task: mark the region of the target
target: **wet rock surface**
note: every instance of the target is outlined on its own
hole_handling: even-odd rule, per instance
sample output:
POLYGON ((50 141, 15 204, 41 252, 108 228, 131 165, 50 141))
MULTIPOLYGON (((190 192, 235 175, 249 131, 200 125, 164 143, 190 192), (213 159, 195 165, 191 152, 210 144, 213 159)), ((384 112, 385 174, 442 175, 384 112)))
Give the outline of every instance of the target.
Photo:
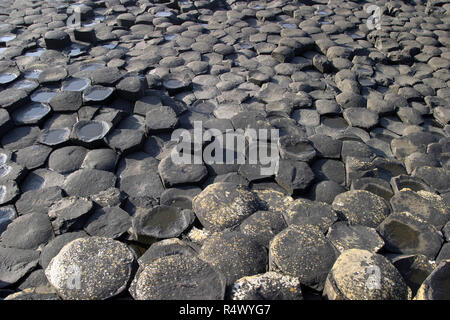
POLYGON ((140 298, 146 299, 309 299, 309 290, 326 299, 410 299, 406 285, 418 299, 449 299, 448 262, 450 255, 450 184, 449 4, 444 1, 321 1, 240 1, 175 1, 115 0, 97 1, 3 0, 0 12, 0 287, 7 300, 140 298), (371 290, 360 263, 379 267, 383 279, 380 290, 371 290), (370 25, 369 5, 380 7, 380 27, 370 25), (81 290, 69 290, 78 283, 70 267, 75 260, 81 268, 81 290), (181 148, 190 157, 177 158, 172 155, 181 148), (135 276, 134 261, 141 257, 139 270, 135 276), (238 133, 253 128, 257 133, 238 133))

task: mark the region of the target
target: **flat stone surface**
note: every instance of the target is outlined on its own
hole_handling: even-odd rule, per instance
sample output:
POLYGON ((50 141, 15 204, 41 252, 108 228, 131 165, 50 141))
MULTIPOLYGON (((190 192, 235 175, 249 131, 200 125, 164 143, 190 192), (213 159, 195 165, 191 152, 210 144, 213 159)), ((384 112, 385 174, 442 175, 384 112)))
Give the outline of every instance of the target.
POLYGON ((409 299, 410 293, 408 288, 401 275, 389 261, 381 255, 375 254, 365 250, 357 249, 351 249, 343 252, 339 257, 333 266, 327 278, 324 291, 324 296, 331 300, 342 300, 346 299, 355 300, 405 300, 409 299), (378 272, 379 278, 375 272, 378 272))
POLYGON ((46 276, 52 286, 56 289, 58 293, 63 299, 76 300, 95 300, 106 299, 116 295, 123 291, 126 287, 131 275, 134 256, 129 248, 122 243, 111 239, 100 237, 90 237, 77 239, 64 246, 61 250, 51 261, 45 271, 46 276))
POLYGON ((370 192, 363 190, 352 190, 338 195, 334 200, 332 205, 333 209, 345 216, 346 219, 352 223, 374 228, 378 226, 390 213, 390 208, 387 202, 382 198, 370 192))
POLYGON ((377 230, 386 243, 385 246, 388 251, 397 253, 408 254, 422 254, 434 259, 437 255, 443 243, 443 239, 439 234, 435 228, 419 218, 408 212, 395 212, 390 215, 378 226, 377 230))
POLYGON ((333 265, 336 258, 336 254, 332 245, 317 227, 305 224, 301 226, 292 225, 274 237, 270 244, 269 253, 269 265, 270 271, 280 272, 300 279, 300 282, 309 287, 322 290, 328 273, 333 265))
POLYGON ((198 257, 209 264, 225 276, 227 285, 231 285, 238 279, 244 276, 250 276, 264 272, 267 268, 268 258, 266 250, 256 242, 246 236, 236 232, 223 232, 209 238, 204 242, 198 257))
POLYGON ((0 247, 0 255, 1 259, 0 268, 0 289, 11 285, 17 282, 21 278, 34 268, 38 263, 40 253, 34 250, 24 249, 10 248, 0 247))
POLYGON ((63 188, 69 196, 79 196, 84 197, 94 195, 111 187, 115 187, 116 177, 111 173, 106 171, 94 169, 80 169, 70 174, 66 179, 64 183, 63 188))
POLYGON ((259 275, 244 277, 235 282, 232 287, 230 296, 232 300, 303 300, 302 292, 299 280, 294 277, 274 272, 266 272, 266 273, 259 275))
POLYGON ((222 182, 213 184, 204 189, 201 193, 194 198, 192 204, 193 210, 199 220, 206 228, 219 231, 236 225, 256 211, 259 205, 256 196, 244 186, 239 186, 232 183, 226 183, 222 182))
POLYGON ((343 221, 338 221, 331 226, 327 233, 326 237, 341 253, 350 249, 358 249, 365 250, 376 253, 386 244, 375 229, 359 225, 352 225, 343 221))
POLYGON ((21 249, 37 249, 42 246, 43 246, 54 237, 53 229, 51 225, 49 217, 45 214, 37 213, 31 213, 26 215, 16 218, 7 228, 2 234, 1 239, 1 243, 3 246, 21 249))
POLYGON ((143 270, 139 275, 136 282, 136 300, 177 300, 186 298, 196 300, 216 300, 224 298, 225 288, 225 277, 207 263, 195 257, 186 257, 178 255, 169 256, 161 258, 145 266, 143 270))

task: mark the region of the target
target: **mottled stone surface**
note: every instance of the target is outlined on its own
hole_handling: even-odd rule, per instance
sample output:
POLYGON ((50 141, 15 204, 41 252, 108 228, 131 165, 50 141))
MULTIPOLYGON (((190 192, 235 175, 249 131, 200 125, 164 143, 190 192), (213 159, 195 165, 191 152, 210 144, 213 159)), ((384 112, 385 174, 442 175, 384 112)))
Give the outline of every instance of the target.
POLYGON ((329 299, 334 300, 405 300, 410 298, 410 292, 401 275, 389 261, 381 255, 375 254, 365 250, 357 249, 350 249, 342 253, 336 261, 331 270, 327 278, 324 290, 324 296, 329 299))
POLYGON ((130 249, 122 243, 111 239, 100 237, 88 237, 74 240, 63 247, 59 253, 53 258, 45 271, 48 280, 62 298, 72 300, 87 300, 106 299, 116 295, 123 291, 126 287, 130 279, 134 261, 134 256, 130 249))

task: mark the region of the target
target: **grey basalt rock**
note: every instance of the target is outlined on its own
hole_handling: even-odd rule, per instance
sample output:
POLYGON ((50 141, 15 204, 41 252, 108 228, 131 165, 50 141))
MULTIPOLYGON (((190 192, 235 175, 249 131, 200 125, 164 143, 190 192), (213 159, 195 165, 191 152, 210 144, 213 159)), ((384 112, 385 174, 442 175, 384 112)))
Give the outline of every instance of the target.
POLYGON ((370 192, 363 190, 351 190, 336 196, 332 205, 333 209, 340 213, 350 222, 356 224, 360 224, 369 227, 375 228, 390 214, 390 207, 386 200, 370 192))
POLYGON ((135 258, 133 253, 125 244, 108 238, 98 237, 88 237, 74 240, 63 247, 59 253, 53 258, 45 271, 46 276, 50 283, 56 290, 61 298, 68 300, 103 300, 114 296, 122 292, 126 287, 130 280, 134 266, 135 258))
POLYGON ((84 229, 89 235, 94 236, 106 237, 116 239, 120 237, 130 229, 131 225, 131 218, 129 214, 125 211, 119 207, 104 207, 106 208, 97 209, 87 220, 84 229))
POLYGON ((88 150, 83 147, 79 146, 68 146, 58 149, 54 150, 50 155, 48 162, 48 167, 52 170, 62 174, 68 174, 79 169, 85 157, 88 150))
POLYGON ((314 158, 316 154, 316 151, 308 140, 290 136, 282 136, 278 141, 278 147, 280 151, 280 155, 282 159, 289 159, 308 162, 314 158))
POLYGON ((243 220, 249 216, 257 210, 259 206, 258 198, 246 187, 232 183, 219 182, 208 186, 199 194, 193 200, 192 207, 195 214, 205 228, 216 231, 220 231, 237 225, 243 220))
POLYGON ((425 191, 420 191, 416 192, 405 189, 407 190, 402 190, 393 196, 390 201, 393 210, 397 212, 401 212, 405 211, 408 212, 432 225, 438 229, 441 229, 450 219, 450 211, 442 197, 433 193, 425 191))
POLYGON ((393 255, 392 257, 388 256, 392 263, 397 269, 400 272, 409 288, 411 288, 412 294, 414 296, 416 295, 417 291, 426 278, 435 270, 436 264, 434 261, 430 261, 429 258, 421 254, 411 255, 393 255))
POLYGON ((67 232, 61 235, 58 235, 54 238, 48 242, 42 250, 39 259, 39 263, 42 268, 46 269, 52 258, 53 259, 65 245, 76 239, 88 237, 88 236, 83 230, 78 232, 67 232))
POLYGON ((296 199, 291 203, 287 209, 283 214, 286 219, 287 225, 303 225, 308 224, 313 225, 320 229, 324 234, 332 224, 338 220, 337 214, 330 205, 305 199, 296 199))
POLYGON ((3 246, 21 249, 37 249, 43 246, 54 237, 53 230, 49 218, 46 214, 36 213, 30 213, 15 219, 14 220, 1 235, 1 240, 0 242, 3 246))
POLYGON ((326 237, 341 253, 349 249, 358 249, 370 251, 375 253, 382 249, 385 244, 383 240, 374 228, 370 228, 365 226, 350 224, 344 221, 338 221, 331 226, 328 230, 326 237))
POLYGON ((188 257, 194 257, 198 254, 194 249, 188 242, 180 240, 177 238, 170 238, 168 239, 164 239, 160 241, 153 243, 138 260, 139 265, 144 267, 144 266, 153 262, 160 258, 173 255, 180 255, 188 257))
POLYGON ((300 281, 295 277, 271 271, 263 274, 244 277, 236 281, 231 288, 230 298, 233 300, 303 300, 303 298, 300 281))
POLYGON ((85 197, 94 195, 107 189, 115 186, 116 181, 116 177, 113 173, 101 170, 93 169, 80 169, 70 174, 66 179, 63 185, 63 190, 70 196, 74 196, 85 197))
POLYGON ((63 31, 48 31, 44 36, 45 42, 48 49, 52 49, 56 50, 65 48, 66 47, 71 44, 70 35, 63 31))
POLYGON ((391 252, 407 254, 422 254, 427 256, 431 259, 435 259, 444 241, 437 229, 415 215, 408 212, 396 212, 391 214, 378 226, 377 230, 385 242, 385 249, 391 252))
POLYGON ((62 188, 54 186, 55 187, 51 187, 35 190, 31 190, 23 193, 17 201, 15 205, 19 215, 24 215, 30 213, 41 213, 46 214, 51 206, 63 197, 62 188))
POLYGON ((351 249, 343 252, 336 261, 331 270, 327 278, 323 294, 328 300, 406 300, 410 298, 411 293, 401 275, 391 263, 384 257, 366 250, 356 249, 351 249))
POLYGON ((243 276, 249 276, 265 272, 267 268, 268 258, 266 249, 250 238, 237 232, 227 232, 219 233, 206 239, 202 246, 198 257, 209 264, 224 275, 226 279, 226 284, 230 285, 243 276))
POLYGON ((166 188, 182 184, 189 184, 198 183, 202 181, 207 175, 207 167, 203 164, 176 163, 171 155, 169 155, 161 160, 158 166, 158 171, 160 176, 163 183, 166 188))
POLYGON ((209 264, 195 257, 187 257, 179 255, 173 255, 160 258, 145 266, 142 271, 135 279, 135 298, 138 300, 176 300, 183 299, 206 300, 216 300, 224 298, 225 290, 225 277, 209 264))
POLYGON ((295 190, 303 191, 309 187, 311 183, 314 179, 314 174, 313 172, 307 163, 301 161, 287 160, 279 160, 279 167, 278 171, 275 176, 275 179, 278 184, 286 190, 289 194, 293 194, 295 190))
POLYGON ((440 263, 431 274, 427 277, 418 290, 417 295, 413 298, 416 300, 445 300, 449 299, 448 288, 448 283, 450 268, 450 261, 448 260, 440 262, 440 263))
POLYGON ((187 229, 193 222, 195 217, 191 210, 162 205, 153 207, 149 210, 139 212, 132 218, 132 229, 135 236, 138 241, 142 241, 144 242, 153 238, 162 239, 177 237, 187 229))
POLYGON ((35 267, 38 263, 40 253, 34 250, 24 249, 10 248, 0 247, 0 288, 6 287, 16 283, 20 279, 35 267))
POLYGON ((269 267, 270 271, 280 272, 300 279, 301 283, 309 287, 319 290, 323 288, 327 275, 336 259, 336 255, 335 250, 331 244, 317 227, 305 224, 300 226, 292 225, 285 229, 272 239, 269 250, 269 267))
POLYGON ((277 212, 263 211, 257 211, 247 218, 241 223, 239 228, 242 233, 248 236, 256 241, 264 247, 268 247, 270 242, 273 237, 287 227, 287 224, 282 214, 277 212))
POLYGON ((61 234, 65 233, 69 231, 74 231, 81 230, 86 220, 91 212, 93 208, 93 203, 86 198, 72 196, 63 198, 55 203, 49 208, 48 215, 52 221, 53 230, 57 234, 61 234))

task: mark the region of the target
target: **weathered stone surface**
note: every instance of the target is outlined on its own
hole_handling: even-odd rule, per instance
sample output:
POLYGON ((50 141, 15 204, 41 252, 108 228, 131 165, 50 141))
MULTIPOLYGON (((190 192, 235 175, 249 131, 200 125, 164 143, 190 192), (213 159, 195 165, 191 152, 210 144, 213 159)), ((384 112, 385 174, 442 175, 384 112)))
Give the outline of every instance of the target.
POLYGON ((115 175, 109 172, 101 170, 93 169, 80 169, 70 174, 66 179, 64 183, 63 188, 69 196, 74 196, 85 197, 94 195, 98 193, 107 189, 115 186, 116 179, 115 175))
POLYGON ((11 247, 21 249, 37 249, 42 246, 43 246, 54 237, 53 229, 48 216, 46 214, 38 213, 31 213, 19 217, 14 220, 1 235, 1 240, 0 244, 7 247, 11 247))
POLYGON ((38 263, 40 253, 34 250, 24 249, 10 248, 0 247, 0 289, 11 285, 15 283, 35 267, 38 263))
POLYGON ((390 208, 387 202, 382 198, 370 192, 363 190, 353 190, 337 195, 332 204, 333 209, 345 216, 346 219, 352 223, 359 224, 369 227, 375 228, 390 214, 390 208))
POLYGON ((328 300, 406 300, 410 298, 410 292, 401 275, 393 265, 387 259, 382 256, 365 250, 355 249, 350 249, 342 253, 336 261, 331 270, 327 278, 323 294, 328 300))
POLYGON ((225 291, 225 277, 217 271, 209 264, 195 257, 187 257, 179 255, 170 255, 172 256, 163 257, 145 265, 143 271, 138 275, 135 286, 135 296, 137 300, 178 300, 182 299, 203 300, 214 300, 223 299, 225 291))
POLYGON ((435 194, 424 191, 415 192, 410 190, 403 190, 394 195, 391 199, 390 203, 394 211, 398 212, 402 212, 404 211, 412 213, 414 216, 418 217, 439 229, 441 229, 450 219, 450 210, 441 197, 435 194))
POLYGON ((244 186, 221 182, 210 185, 206 188, 198 195, 193 200, 192 206, 194 212, 202 225, 209 229, 218 231, 238 225, 243 220, 257 210, 259 205, 258 201, 255 195, 244 186))
POLYGON ((444 240, 436 228, 429 224, 425 221, 415 215, 408 212, 396 212, 391 214, 379 225, 377 230, 385 241, 387 250, 395 253, 412 254, 423 254, 434 260, 440 249, 444 240))
POLYGON ((417 300, 447 300, 450 298, 449 293, 449 283, 450 261, 446 260, 441 262, 431 274, 427 277, 418 290, 417 294, 414 299, 417 300))
POLYGON ((327 275, 336 259, 335 251, 332 245, 317 227, 307 224, 300 226, 293 225, 281 232, 271 240, 269 251, 269 264, 270 270, 293 276, 299 278, 301 283, 318 290, 322 289, 327 275))
POLYGON ((161 205, 153 207, 149 210, 141 211, 134 216, 132 222, 133 232, 138 241, 144 241, 148 238, 164 239, 169 238, 177 237, 187 229, 194 221, 194 215, 191 210, 168 206, 161 205))
POLYGON ((308 188, 314 179, 314 174, 310 167, 309 167, 307 163, 301 161, 285 160, 280 160, 279 165, 279 169, 275 176, 276 182, 282 187, 290 194, 297 190, 302 191, 308 188))
POLYGON ((274 236, 280 232, 288 226, 284 219, 283 215, 277 212, 263 211, 257 211, 243 221, 240 225, 240 231, 254 240, 263 246, 268 247, 270 242, 274 236))
POLYGON ((68 232, 58 236, 49 241, 47 245, 43 248, 39 259, 39 263, 45 270, 53 257, 57 255, 62 248, 67 244, 74 240, 79 238, 88 237, 88 236, 83 230, 78 232, 68 232))
POLYGON ((338 221, 331 226, 328 231, 326 237, 341 253, 350 249, 357 249, 366 250, 375 253, 379 251, 385 244, 383 240, 375 229, 359 225, 353 225, 343 221, 338 221))
POLYGON ((283 214, 287 221, 288 225, 302 225, 309 224, 318 227, 324 234, 332 224, 338 220, 338 217, 336 213, 330 205, 324 203, 316 202, 305 199, 298 199, 293 201, 288 208, 283 214))
POLYGON ((134 260, 134 256, 130 249, 122 243, 111 239, 100 237, 90 237, 77 239, 64 246, 61 250, 51 261, 45 271, 48 280, 62 298, 72 300, 83 300, 106 299, 115 296, 125 289, 130 279, 133 267, 134 260))
POLYGON ((413 296, 415 296, 419 288, 424 281, 434 270, 436 266, 434 262, 429 260, 429 258, 421 254, 415 255, 396 255, 391 259, 392 263, 402 275, 406 283, 411 290, 413 296))
POLYGON ((266 272, 265 274, 244 277, 238 280, 232 285, 230 297, 233 300, 301 300, 303 299, 300 281, 294 277, 274 272, 266 272))
POLYGON ((96 210, 89 218, 84 226, 84 230, 90 235, 93 236, 106 237, 115 239, 118 238, 128 231, 131 226, 131 219, 130 215, 119 207, 107 207, 96 210))
POLYGON ((254 275, 266 271, 268 259, 266 249, 250 238, 237 232, 223 232, 206 239, 199 253, 199 258, 210 264, 214 268, 220 272, 225 276, 227 285, 231 285, 238 279, 242 277, 254 275))

